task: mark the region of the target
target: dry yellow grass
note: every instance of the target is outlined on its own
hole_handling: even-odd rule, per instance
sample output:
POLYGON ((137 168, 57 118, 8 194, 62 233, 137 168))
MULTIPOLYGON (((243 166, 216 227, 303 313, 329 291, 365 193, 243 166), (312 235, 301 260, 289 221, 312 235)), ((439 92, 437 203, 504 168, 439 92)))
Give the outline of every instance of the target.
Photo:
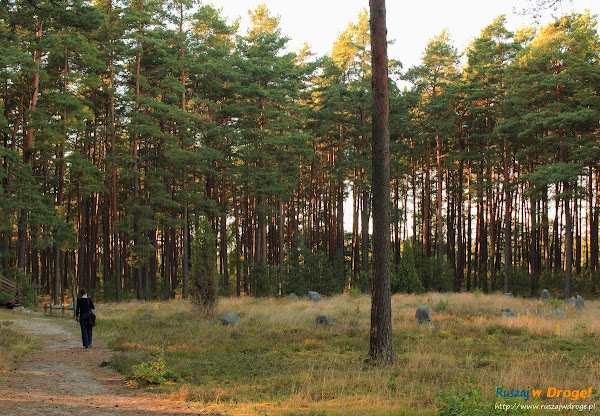
POLYGON ((535 300, 524 300, 497 295, 428 293, 423 295, 395 295, 392 300, 395 350, 398 358, 393 367, 381 368, 367 364, 370 312, 370 297, 342 295, 328 298, 317 304, 305 300, 236 298, 222 299, 213 313, 208 315, 195 312, 191 304, 183 302, 105 304, 99 306, 99 325, 96 332, 124 354, 114 365, 130 377, 137 362, 152 360, 152 354, 163 352, 169 370, 181 376, 178 382, 161 386, 171 393, 174 400, 189 400, 201 403, 207 410, 229 414, 430 414, 436 412, 436 397, 453 385, 461 386, 468 380, 472 381, 490 402, 495 401, 496 387, 521 389, 554 387, 565 389, 599 388, 600 372, 600 302, 586 300, 586 310, 578 311, 565 303, 560 306, 566 313, 566 318, 558 318, 551 313, 554 306, 535 300), (428 305, 433 313, 435 329, 418 328, 414 320, 415 309, 422 304, 428 305), (218 316, 231 310, 239 314, 243 324, 234 328, 220 326, 218 316), (320 313, 326 313, 337 323, 331 327, 317 327, 314 319, 320 313), (518 314, 516 318, 504 318, 499 314, 503 308, 510 308, 518 314), (139 317, 151 311, 155 317, 144 321, 139 317))

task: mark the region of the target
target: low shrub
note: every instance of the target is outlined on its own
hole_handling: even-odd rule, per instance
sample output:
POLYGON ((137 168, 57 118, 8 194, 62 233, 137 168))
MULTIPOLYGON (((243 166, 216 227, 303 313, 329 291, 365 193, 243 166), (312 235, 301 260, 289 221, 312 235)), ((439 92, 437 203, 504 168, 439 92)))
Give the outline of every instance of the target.
POLYGON ((154 385, 159 385, 178 381, 180 377, 168 369, 164 359, 164 356, 161 352, 154 360, 142 362, 142 363, 133 367, 133 374, 132 378, 135 383, 141 386, 154 385))

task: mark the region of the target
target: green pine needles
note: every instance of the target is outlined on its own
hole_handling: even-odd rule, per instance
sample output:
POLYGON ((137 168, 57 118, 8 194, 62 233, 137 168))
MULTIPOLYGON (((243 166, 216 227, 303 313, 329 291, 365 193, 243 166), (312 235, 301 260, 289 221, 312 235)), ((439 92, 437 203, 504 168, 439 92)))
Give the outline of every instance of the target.
POLYGON ((415 265, 413 248, 409 241, 404 241, 402 256, 399 264, 394 269, 391 283, 393 292, 418 293, 424 292, 424 288, 419 278, 415 265))

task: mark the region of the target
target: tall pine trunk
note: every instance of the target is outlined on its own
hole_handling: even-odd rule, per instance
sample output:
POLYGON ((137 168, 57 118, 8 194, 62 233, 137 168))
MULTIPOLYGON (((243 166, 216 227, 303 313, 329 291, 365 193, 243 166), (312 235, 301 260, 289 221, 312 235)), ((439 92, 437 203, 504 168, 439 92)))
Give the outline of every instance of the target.
POLYGON ((371 18, 372 72, 373 106, 373 205, 375 213, 373 220, 373 273, 370 341, 370 359, 388 364, 393 364, 394 354, 392 338, 390 265, 390 178, 389 127, 389 102, 386 23, 385 0, 370 0, 371 18))

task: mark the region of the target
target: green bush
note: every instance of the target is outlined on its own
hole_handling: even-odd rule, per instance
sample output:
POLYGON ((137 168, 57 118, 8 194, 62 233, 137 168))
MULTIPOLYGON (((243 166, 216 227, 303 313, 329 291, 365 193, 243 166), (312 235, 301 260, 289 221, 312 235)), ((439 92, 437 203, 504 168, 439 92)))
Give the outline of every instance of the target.
POLYGON ((168 369, 164 359, 164 356, 161 352, 153 361, 147 361, 133 367, 133 374, 132 378, 139 386, 158 385, 176 381, 181 377, 179 377, 168 369))
MULTIPOLYGON (((505 410, 500 408, 496 408, 496 403, 486 400, 476 385, 469 382, 462 389, 455 386, 450 387, 448 391, 439 394, 437 400, 439 416, 477 416, 524 415, 532 414, 529 410, 522 409, 518 406, 510 406, 511 410, 505 410)), ((506 400, 501 403, 505 405, 520 404, 515 400, 506 400)))
POLYGON ((347 294, 351 297, 353 298, 357 298, 361 296, 362 294, 362 293, 360 289, 356 287, 352 287, 347 290, 347 294))
POLYGON ((402 255, 399 264, 393 267, 393 270, 391 279, 392 291, 395 293, 401 292, 410 293, 420 293, 424 292, 424 288, 418 275, 415 265, 413 248, 408 240, 404 242, 402 255))
POLYGON ((443 299, 441 299, 434 305, 433 309, 437 312, 439 312, 446 311, 448 307, 448 301, 443 299))
POLYGON ((14 297, 12 294, 6 293, 0 293, 0 306, 5 306, 14 301, 14 297))
POLYGON ((23 275, 17 280, 20 285, 20 301, 23 306, 28 308, 32 307, 35 303, 35 296, 33 286, 28 276, 23 275))

